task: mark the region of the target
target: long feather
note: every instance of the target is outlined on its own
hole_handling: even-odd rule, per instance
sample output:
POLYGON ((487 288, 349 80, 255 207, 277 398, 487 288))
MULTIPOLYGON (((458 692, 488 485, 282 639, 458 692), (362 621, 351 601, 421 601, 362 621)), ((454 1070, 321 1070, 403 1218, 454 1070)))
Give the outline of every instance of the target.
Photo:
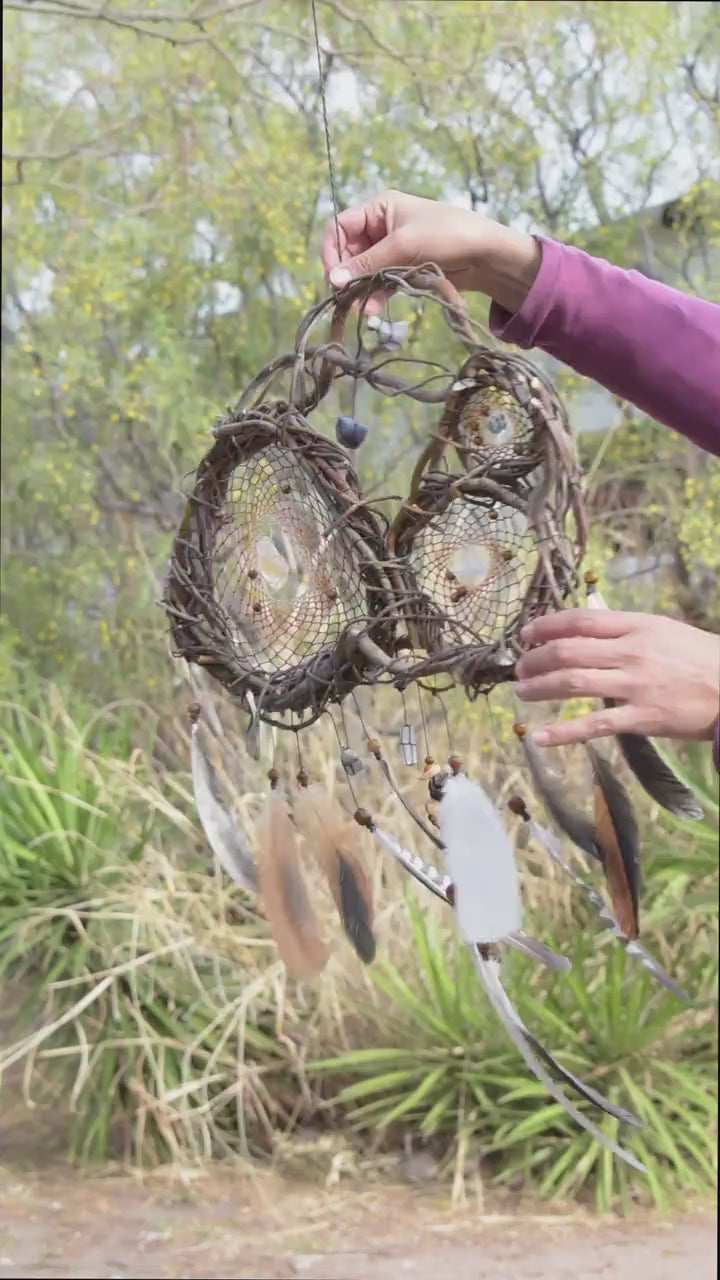
MULTIPOLYGON (((508 997, 500 981, 498 964, 495 960, 484 957, 478 948, 472 948, 476 968, 490 1001, 501 1020, 510 1038, 532 1071, 562 1108, 601 1145, 640 1172, 646 1172, 645 1166, 634 1156, 609 1138, 568 1099, 546 1070, 537 1052, 538 1043, 525 1026, 508 997)), ((593 1090, 573 1077, 574 1082, 582 1086, 583 1096, 608 1114, 617 1115, 618 1110, 593 1090)), ((570 1073, 566 1073, 543 1048, 543 1057, 567 1077, 570 1073)), ((638 1123, 630 1112, 624 1112, 620 1118, 638 1123)))
POLYGON ((585 746, 593 769, 593 790, 595 825, 602 863, 615 913, 625 936, 632 940, 637 939, 639 920, 639 835, 637 822, 631 801, 623 785, 615 775, 607 759, 591 744, 585 746))
POLYGON ((280 794, 272 792, 259 831, 259 868, 260 894, 268 924, 288 973, 295 978, 309 978, 318 974, 326 964, 328 951, 320 933, 318 923, 307 894, 301 872, 298 851, 297 834, 292 824, 286 802, 280 794))
POLYGON ((294 808, 295 823, 318 861, 327 879, 347 936, 362 961, 367 964, 375 958, 376 944, 373 929, 373 907, 371 882, 353 845, 355 836, 353 825, 344 815, 337 804, 319 786, 304 788, 297 797, 294 808))
POLYGON ((209 844, 220 865, 227 875, 240 887, 248 891, 255 891, 258 883, 257 869, 250 850, 231 813, 224 802, 219 781, 209 757, 202 744, 202 731, 199 717, 191 726, 191 765, 194 795, 199 818, 209 844))
MULTIPOLYGON (((454 896, 452 882, 448 876, 444 875, 418 855, 404 848, 392 835, 373 824, 370 829, 377 839, 402 867, 420 883, 447 904, 452 905, 454 896)), ((555 953, 547 944, 532 938, 522 930, 517 930, 503 939, 502 945, 509 947, 555 971, 567 971, 571 966, 568 959, 555 953)))
POLYGON ((535 788, 542 802, 559 829, 582 851, 589 857, 596 860, 601 858, 596 832, 593 823, 568 803, 565 796, 564 784, 553 777, 545 765, 541 750, 531 739, 528 732, 520 732, 521 726, 516 726, 516 734, 521 744, 535 788))
MULTIPOLYGON (((675 816, 692 820, 698 820, 704 818, 704 810, 692 791, 683 783, 666 763, 650 740, 640 735, 630 734, 619 734, 617 740, 626 764, 648 796, 663 808, 675 816)), ((612 699, 604 699, 605 706, 611 709, 615 704, 612 699)))
POLYGON ((552 859, 573 881, 596 911, 601 924, 612 931, 615 938, 631 958, 637 959, 658 983, 683 1001, 690 1001, 691 997, 671 976, 646 949, 639 941, 629 939, 623 932, 618 921, 608 907, 601 895, 590 885, 565 861, 560 844, 552 832, 529 819, 528 824, 531 835, 542 846, 552 859))
MULTIPOLYGON (((640 785, 653 800, 675 816, 696 820, 704 818, 704 811, 690 788, 678 778, 674 772, 664 761, 650 740, 642 735, 619 734, 617 740, 626 763, 640 785)), ((596 586, 596 575, 590 571, 586 576, 586 597, 588 607, 604 611, 609 609, 596 586)), ((616 705, 613 699, 603 699, 605 707, 611 708, 616 705)))
POLYGON ((446 779, 439 807, 439 826, 444 847, 447 869, 454 886, 454 905, 460 932, 467 942, 491 943, 500 941, 521 927, 522 911, 514 849, 497 809, 478 783, 459 773, 446 779))

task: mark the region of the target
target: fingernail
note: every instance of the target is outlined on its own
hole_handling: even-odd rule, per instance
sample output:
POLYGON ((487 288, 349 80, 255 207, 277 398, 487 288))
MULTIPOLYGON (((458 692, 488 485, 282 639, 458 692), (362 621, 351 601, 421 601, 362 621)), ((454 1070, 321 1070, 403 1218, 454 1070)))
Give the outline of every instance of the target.
POLYGON ((524 643, 528 642, 532 633, 532 624, 528 624, 522 628, 520 634, 521 641, 524 643))
POLYGON ((352 278, 350 271, 343 267, 336 267, 331 270, 329 279, 333 286, 340 287, 349 283, 352 278))
POLYGON ((540 729, 532 732, 531 737, 534 743, 539 746, 547 746, 550 742, 550 735, 548 731, 544 729, 540 729))

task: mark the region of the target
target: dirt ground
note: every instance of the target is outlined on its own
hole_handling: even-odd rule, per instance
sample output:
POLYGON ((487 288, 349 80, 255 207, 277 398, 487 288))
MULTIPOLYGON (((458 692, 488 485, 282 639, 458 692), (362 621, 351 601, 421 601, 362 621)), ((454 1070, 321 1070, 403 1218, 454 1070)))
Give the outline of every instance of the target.
POLYGON ((0 1165, 0 1277, 145 1278, 181 1277, 189 1280, 257 1277, 263 1280, 399 1280, 471 1280, 491 1276, 493 1280, 665 1280, 716 1278, 715 1217, 699 1211, 670 1225, 647 1215, 629 1223, 596 1219, 581 1212, 542 1212, 518 1203, 479 1204, 477 1198, 462 1211, 450 1212, 445 1192, 407 1186, 337 1187, 332 1190, 282 1181, 267 1174, 250 1177, 228 1168, 208 1176, 172 1171, 139 1179, 111 1171, 104 1177, 85 1178, 58 1165, 36 1174, 0 1165))

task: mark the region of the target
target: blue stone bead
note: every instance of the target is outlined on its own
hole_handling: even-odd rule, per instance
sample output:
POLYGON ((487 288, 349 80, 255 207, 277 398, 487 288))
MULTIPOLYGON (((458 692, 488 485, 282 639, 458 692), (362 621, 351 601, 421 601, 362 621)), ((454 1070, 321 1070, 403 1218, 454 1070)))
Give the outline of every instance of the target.
POLYGON ((361 445, 367 436, 368 430, 366 426, 350 416, 338 416, 336 423, 336 438, 339 444, 350 449, 356 449, 361 445))

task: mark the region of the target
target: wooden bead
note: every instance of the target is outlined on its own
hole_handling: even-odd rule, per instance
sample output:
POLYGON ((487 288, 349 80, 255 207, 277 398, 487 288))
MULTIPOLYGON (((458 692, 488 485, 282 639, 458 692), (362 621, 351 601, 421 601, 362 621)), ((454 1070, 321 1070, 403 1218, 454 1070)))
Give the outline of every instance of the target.
POLYGON ((512 813, 526 821, 530 821, 530 815, 523 799, 517 795, 513 795, 508 802, 508 807, 512 813))

